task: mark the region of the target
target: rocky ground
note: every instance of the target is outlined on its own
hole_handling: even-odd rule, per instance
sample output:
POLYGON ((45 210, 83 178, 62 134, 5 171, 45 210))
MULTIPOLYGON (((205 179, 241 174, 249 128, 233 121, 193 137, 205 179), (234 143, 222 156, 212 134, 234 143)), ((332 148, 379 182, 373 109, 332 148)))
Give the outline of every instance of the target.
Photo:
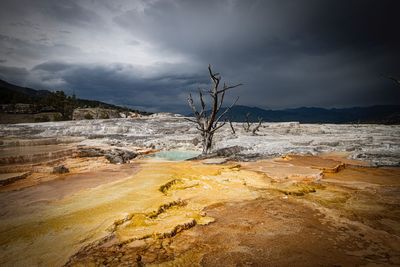
POLYGON ((6 266, 138 266, 151 265, 178 266, 308 266, 400 265, 400 259, 400 150, 400 127, 377 125, 306 125, 295 123, 264 123, 256 135, 244 130, 241 124, 234 124, 236 135, 227 124, 216 137, 215 158, 181 161, 201 150, 198 134, 190 123, 179 117, 156 116, 142 118, 61 122, 9 125, 0 126, 1 142, 0 153, 0 199, 2 206, 0 213, 0 264, 6 266))
MULTIPOLYGON (((334 151, 347 152, 351 158, 363 160, 378 166, 400 166, 400 125, 374 125, 362 124, 346 125, 324 124, 300 124, 295 122, 287 123, 263 123, 256 135, 244 131, 242 123, 233 123, 237 133, 233 135, 228 124, 222 128, 215 137, 215 149, 239 145, 245 149, 240 154, 247 154, 247 158, 256 154, 258 158, 267 157, 274 157, 287 154, 317 154, 334 151)), ((200 140, 194 124, 179 117, 156 115, 133 119, 90 120, 6 125, 0 126, 0 135, 6 138, 53 138, 72 137, 86 139, 80 143, 88 146, 103 144, 119 147, 131 146, 152 148, 162 150, 180 149, 185 150, 200 150, 200 140)))

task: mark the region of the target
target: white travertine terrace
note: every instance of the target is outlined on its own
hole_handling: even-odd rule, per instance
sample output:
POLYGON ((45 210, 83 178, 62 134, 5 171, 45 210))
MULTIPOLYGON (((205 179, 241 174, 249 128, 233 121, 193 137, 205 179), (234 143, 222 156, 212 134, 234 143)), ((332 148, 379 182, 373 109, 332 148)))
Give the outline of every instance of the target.
MULTIPOLYGON (((242 123, 234 123, 236 130, 236 135, 232 134, 229 125, 222 127, 215 137, 215 149, 239 145, 245 148, 243 155, 258 154, 262 157, 281 156, 289 153, 304 154, 315 154, 335 151, 348 152, 351 158, 365 160, 374 165, 387 165, 396 166, 400 164, 400 125, 384 125, 362 124, 358 125, 346 124, 301 124, 297 122, 287 122, 283 123, 263 123, 256 135, 243 131, 242 123)), ((123 119, 91 120, 20 124, 0 126, 0 135, 4 137, 25 138, 32 138, 55 137, 60 138, 70 136, 86 138, 80 143, 95 145, 103 143, 114 143, 121 146, 128 145, 152 147, 163 150, 177 149, 188 150, 200 150, 200 139, 193 124, 181 117, 171 116, 153 116, 134 119, 123 119)))

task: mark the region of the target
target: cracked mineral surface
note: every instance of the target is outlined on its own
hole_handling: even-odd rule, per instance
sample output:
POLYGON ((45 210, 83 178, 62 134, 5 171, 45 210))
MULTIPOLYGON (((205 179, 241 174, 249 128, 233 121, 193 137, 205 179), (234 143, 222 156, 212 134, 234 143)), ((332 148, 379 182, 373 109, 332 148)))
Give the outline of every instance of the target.
POLYGON ((215 150, 237 146, 232 155, 225 154, 216 159, 183 160, 196 156, 201 149, 199 136, 194 127, 182 118, 153 116, 148 118, 77 121, 30 124, 1 125, 0 168, 0 266, 142 266, 147 265, 178 266, 309 266, 400 265, 400 167, 400 127, 379 125, 343 125, 283 123, 264 123, 256 136, 244 131, 240 123, 233 124, 237 129, 235 136, 227 125, 217 133, 215 150), (135 154, 122 162, 108 160, 107 155, 116 151, 135 154), (56 166, 64 166, 69 172, 53 172, 56 166))

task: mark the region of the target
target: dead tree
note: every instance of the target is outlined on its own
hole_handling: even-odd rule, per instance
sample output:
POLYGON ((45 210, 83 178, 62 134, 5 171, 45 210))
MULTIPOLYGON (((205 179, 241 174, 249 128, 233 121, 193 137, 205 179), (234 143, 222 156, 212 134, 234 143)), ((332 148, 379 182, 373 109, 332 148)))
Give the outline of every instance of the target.
POLYGON ((252 133, 254 135, 256 135, 256 133, 259 129, 260 128, 263 121, 262 118, 259 117, 258 119, 258 123, 256 127, 253 128, 252 133))
POLYGON ((250 128, 252 124, 250 121, 250 113, 247 113, 246 116, 246 120, 244 124, 243 125, 244 130, 247 132, 251 131, 250 130, 250 128))
POLYGON ((237 134, 236 133, 236 132, 233 126, 231 119, 228 119, 229 124, 233 135, 237 134))
POLYGON ((260 128, 263 121, 261 117, 258 118, 258 123, 252 130, 251 127, 254 124, 250 122, 250 113, 247 113, 246 116, 246 120, 244 124, 243 123, 243 127, 246 132, 250 132, 251 131, 254 136, 259 129, 260 128))
POLYGON ((221 112, 219 113, 223 104, 224 99, 226 91, 237 87, 243 84, 237 84, 232 86, 228 86, 224 82, 221 89, 221 77, 219 73, 213 73, 210 64, 208 68, 209 73, 212 83, 211 89, 207 91, 211 97, 211 103, 212 107, 210 112, 206 112, 206 104, 204 98, 203 91, 199 88, 199 98, 202 110, 198 111, 193 99, 191 93, 188 98, 188 102, 194 114, 194 119, 186 118, 188 120, 197 124, 196 128, 199 130, 202 137, 203 154, 208 154, 212 147, 213 137, 215 132, 220 128, 225 125, 226 121, 220 122, 231 108, 235 105, 238 100, 238 98, 234 101, 232 105, 226 108, 221 112))

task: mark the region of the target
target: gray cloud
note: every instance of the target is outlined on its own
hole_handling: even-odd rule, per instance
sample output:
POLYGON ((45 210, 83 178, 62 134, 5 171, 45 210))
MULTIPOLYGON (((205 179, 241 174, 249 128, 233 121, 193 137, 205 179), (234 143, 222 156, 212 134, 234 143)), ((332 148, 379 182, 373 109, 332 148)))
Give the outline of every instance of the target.
POLYGON ((13 67, 9 67, 1 65, 0 66, 0 79, 16 83, 21 85, 25 85, 26 80, 29 75, 29 73, 27 69, 23 68, 13 67))
POLYGON ((88 99, 96 99, 110 103, 133 107, 144 107, 149 110, 157 111, 168 110, 176 112, 182 111, 182 105, 186 100, 186 96, 189 92, 189 88, 197 87, 203 85, 208 82, 203 75, 187 74, 171 74, 159 76, 146 77, 141 75, 139 70, 132 65, 124 64, 107 64, 109 65, 82 64, 76 65, 63 62, 48 62, 35 66, 30 73, 39 78, 40 81, 48 81, 47 89, 54 89, 55 85, 69 93, 74 92, 78 97, 88 99), (51 84, 52 80, 55 84, 51 84))
MULTIPOLYGON (((34 65, 46 58, 48 59, 55 58, 63 59, 70 56, 77 57, 83 53, 79 48, 67 45, 60 43, 42 43, 43 39, 37 38, 34 40, 25 40, 5 35, 0 34, 0 47, 2 48, 0 51, 0 56, 4 58, 9 62, 20 66, 29 67, 30 65, 34 65)), ((45 40, 49 40, 48 38, 44 38, 45 40)))
POLYGON ((400 91, 389 81, 381 77, 382 73, 400 76, 400 37, 397 33, 400 20, 397 14, 400 4, 394 0, 374 1, 370 0, 328 1, 309 0, 295 1, 286 0, 250 1, 231 0, 217 1, 185 1, 181 0, 129 1, 40 1, 35 2, 25 1, 23 10, 14 2, 6 1, 7 13, 0 11, 0 21, 4 28, 0 28, 0 58, 5 59, 0 73, 5 80, 23 78, 26 83, 44 88, 74 90, 86 98, 94 98, 113 103, 159 110, 187 112, 185 97, 189 90, 194 90, 199 86, 207 86, 207 66, 210 62, 231 83, 241 82, 245 85, 232 93, 240 96, 240 104, 273 108, 308 106, 338 107, 380 104, 399 104, 400 91), (30 69, 29 74, 23 75, 16 70, 30 69))

